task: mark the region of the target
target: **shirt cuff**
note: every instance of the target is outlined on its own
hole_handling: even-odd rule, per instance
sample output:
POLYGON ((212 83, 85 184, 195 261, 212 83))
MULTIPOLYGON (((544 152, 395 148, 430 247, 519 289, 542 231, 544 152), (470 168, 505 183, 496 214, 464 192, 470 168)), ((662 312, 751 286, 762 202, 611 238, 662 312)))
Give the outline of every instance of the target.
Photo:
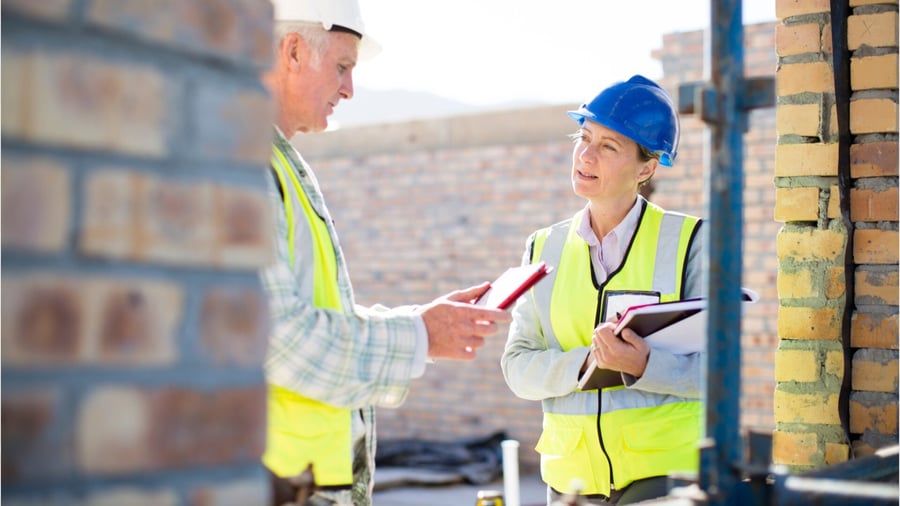
POLYGON ((414 319, 416 331, 416 345, 410 377, 414 379, 423 376, 426 369, 426 360, 428 356, 428 339, 427 330, 422 317, 418 314, 414 319))

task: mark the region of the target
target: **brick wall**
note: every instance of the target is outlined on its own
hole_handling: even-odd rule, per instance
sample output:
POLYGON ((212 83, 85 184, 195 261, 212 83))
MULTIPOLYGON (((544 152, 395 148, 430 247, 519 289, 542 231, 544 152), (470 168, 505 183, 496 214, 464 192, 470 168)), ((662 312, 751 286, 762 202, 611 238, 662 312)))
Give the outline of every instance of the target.
POLYGON ((776 47, 779 63, 777 75, 776 219, 784 224, 777 237, 779 311, 778 334, 781 339, 776 356, 774 460, 798 471, 832 464, 871 453, 875 448, 897 444, 898 346, 898 180, 897 111, 898 67, 897 2, 850 0, 845 39, 832 44, 832 16, 827 2, 777 1, 776 47), (835 85, 835 70, 849 64, 850 96, 841 96, 835 85), (847 407, 841 406, 841 386, 848 379, 847 407), (838 107, 849 100, 847 119, 838 114, 838 107), (849 163, 841 167, 841 149, 849 163), (845 191, 839 183, 843 177, 849 182, 845 191), (846 144, 840 143, 845 130, 846 144))
POLYGON ((269 2, 183 0, 149 6, 143 1, 71 0, 4 0, 2 7, 2 426, 3 504, 110 504, 199 505, 262 504, 269 492, 259 461, 265 438, 265 389, 261 365, 268 325, 265 300, 255 270, 270 259, 271 216, 261 172, 268 162, 271 104, 257 77, 271 58, 272 11, 269 2))
MULTIPOLYGON (((573 195, 569 178, 572 145, 565 136, 577 127, 564 113, 578 104, 564 105, 345 129, 320 135, 294 137, 294 142, 315 168, 339 230, 359 303, 401 304, 426 302, 448 291, 491 279, 521 260, 527 236, 536 229, 570 217, 584 206, 584 201, 573 195)), ((539 458, 533 449, 541 429, 540 403, 517 399, 505 385, 499 366, 506 330, 488 343, 473 363, 443 362, 430 366, 424 378, 415 382, 407 402, 396 410, 379 410, 378 432, 381 439, 409 437, 444 440, 482 436, 501 430, 521 442, 520 457, 524 469, 534 472, 539 458)), ((772 400, 774 389, 773 355, 776 347, 777 267, 774 244, 779 224, 774 221, 775 191, 774 184, 775 109, 754 111, 746 138, 745 284, 761 293, 761 301, 743 318, 744 357, 741 426, 774 429, 772 400)), ((704 215, 703 152, 704 124, 693 118, 683 118, 682 145, 675 168, 657 172, 652 199, 669 209, 704 215)), ((661 82, 675 97, 679 83, 702 79, 702 32, 667 34, 655 56, 663 62, 665 75, 661 82)), ((773 23, 746 27, 748 74, 773 75, 775 68, 773 23)))

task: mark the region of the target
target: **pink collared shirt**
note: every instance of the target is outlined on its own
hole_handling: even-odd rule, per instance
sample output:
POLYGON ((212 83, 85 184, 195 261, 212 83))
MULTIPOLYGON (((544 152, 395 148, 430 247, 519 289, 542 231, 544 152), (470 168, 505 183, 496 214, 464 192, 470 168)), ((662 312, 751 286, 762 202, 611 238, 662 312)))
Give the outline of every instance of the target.
POLYGON ((634 205, 622 221, 601 240, 594 232, 591 226, 590 206, 588 204, 583 211, 584 215, 576 233, 588 244, 593 270, 598 284, 604 283, 612 272, 620 266, 624 258, 627 247, 636 231, 644 201, 643 197, 638 196, 634 205))

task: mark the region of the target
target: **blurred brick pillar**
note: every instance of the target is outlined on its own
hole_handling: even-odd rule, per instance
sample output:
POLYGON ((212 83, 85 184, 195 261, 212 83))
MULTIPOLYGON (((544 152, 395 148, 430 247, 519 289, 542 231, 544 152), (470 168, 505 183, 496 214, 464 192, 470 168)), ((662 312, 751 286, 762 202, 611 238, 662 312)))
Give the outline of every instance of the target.
POLYGON ((271 259, 271 214, 264 192, 263 170, 267 166, 272 107, 258 76, 271 60, 272 5, 266 0, 185 0, 158 2, 138 0, 5 0, 2 5, 2 493, 4 504, 244 505, 265 503, 269 489, 259 462, 265 439, 265 387, 261 365, 266 345, 267 313, 256 270, 271 259))

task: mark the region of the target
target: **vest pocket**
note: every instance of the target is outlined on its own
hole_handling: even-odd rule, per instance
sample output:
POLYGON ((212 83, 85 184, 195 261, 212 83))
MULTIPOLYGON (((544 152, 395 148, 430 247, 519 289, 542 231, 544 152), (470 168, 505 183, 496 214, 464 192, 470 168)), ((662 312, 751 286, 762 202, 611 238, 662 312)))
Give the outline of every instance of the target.
POLYGON ((302 472, 308 463, 313 462, 317 485, 346 485, 352 483, 351 423, 349 410, 333 407, 299 395, 286 389, 270 385, 268 419, 268 438, 266 451, 263 457, 264 464, 277 475, 283 477, 294 476, 302 472))
POLYGON ((671 415, 664 418, 628 423, 622 430, 624 445, 627 450, 638 452, 647 452, 664 451, 688 445, 696 445, 700 435, 699 418, 696 413, 685 412, 677 415, 671 415))
MULTIPOLYGON (((621 428, 618 436, 621 443, 617 448, 615 442, 607 446, 613 459, 617 486, 623 487, 635 480, 653 476, 663 476, 675 471, 697 471, 699 463, 699 451, 698 444, 701 434, 701 418, 699 412, 700 406, 698 402, 685 402, 640 410, 625 419, 619 419, 615 426, 621 428)), ((615 441, 614 430, 609 439, 615 441)))
POLYGON ((597 485, 592 467, 592 463, 582 428, 576 427, 558 427, 548 423, 545 428, 535 448, 541 456, 541 471, 543 480, 556 490, 565 493, 571 492, 572 480, 577 479, 582 480, 584 487, 583 492, 597 490, 597 485))

